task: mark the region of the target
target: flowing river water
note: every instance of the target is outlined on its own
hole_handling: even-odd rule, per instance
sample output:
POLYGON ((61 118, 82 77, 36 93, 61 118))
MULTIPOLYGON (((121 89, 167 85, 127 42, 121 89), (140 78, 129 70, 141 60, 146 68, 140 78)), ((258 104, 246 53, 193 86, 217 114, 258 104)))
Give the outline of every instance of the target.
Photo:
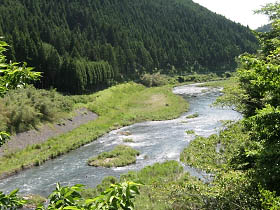
MULTIPOLYGON (((196 135, 192 134, 187 134, 185 130, 193 130, 195 134, 206 137, 216 133, 223 128, 222 121, 229 120, 239 120, 242 116, 234 111, 210 106, 221 93, 216 89, 212 90, 194 85, 187 85, 174 88, 173 92, 182 96, 190 103, 190 110, 177 119, 164 121, 156 121, 139 123, 116 130, 114 130, 93 142, 56 159, 48 161, 41 166, 32 168, 0 181, 0 191, 9 192, 15 188, 19 188, 21 194, 39 194, 43 196, 47 196, 54 190, 56 181, 64 185, 84 184, 89 187, 94 187, 101 182, 104 177, 109 176, 118 176, 131 170, 138 170, 148 165, 151 165, 157 162, 163 162, 167 160, 179 160, 180 153, 196 135), (87 160, 91 157, 96 155, 102 152, 110 150, 120 144, 128 145, 140 151, 140 156, 138 156, 136 164, 124 167, 113 168, 93 167, 87 166, 87 160), (198 113, 198 117, 190 119, 185 117, 194 113, 198 113), (127 138, 133 139, 132 143, 124 143, 123 140, 127 138), (127 132, 132 135, 126 136, 127 132)), ((190 174, 203 178, 203 172, 197 171, 191 167, 185 166, 185 170, 189 171, 190 174)))

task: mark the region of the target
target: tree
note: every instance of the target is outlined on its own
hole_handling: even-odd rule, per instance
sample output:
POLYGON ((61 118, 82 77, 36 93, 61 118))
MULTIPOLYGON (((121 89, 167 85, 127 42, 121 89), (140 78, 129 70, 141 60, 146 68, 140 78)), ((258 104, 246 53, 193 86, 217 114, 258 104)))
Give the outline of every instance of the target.
POLYGON ((17 63, 7 62, 6 57, 4 53, 7 49, 8 46, 6 42, 0 41, 0 96, 3 96, 8 90, 13 89, 25 87, 28 83, 35 81, 40 79, 41 74, 38 72, 34 72, 32 67, 27 67, 27 63, 24 62, 21 66, 17 63))
POLYGON ((277 195, 280 195, 280 108, 280 37, 280 3, 269 4, 257 12, 261 13, 268 14, 272 22, 272 31, 264 33, 258 33, 259 40, 261 45, 261 50, 256 54, 244 54, 239 57, 240 66, 238 70, 238 74, 241 86, 244 92, 241 102, 245 105, 244 114, 245 112, 245 124, 250 135, 250 146, 244 149, 242 152, 246 162, 250 159, 250 164, 257 182, 260 182, 262 186, 266 189, 273 191, 275 190, 277 195))

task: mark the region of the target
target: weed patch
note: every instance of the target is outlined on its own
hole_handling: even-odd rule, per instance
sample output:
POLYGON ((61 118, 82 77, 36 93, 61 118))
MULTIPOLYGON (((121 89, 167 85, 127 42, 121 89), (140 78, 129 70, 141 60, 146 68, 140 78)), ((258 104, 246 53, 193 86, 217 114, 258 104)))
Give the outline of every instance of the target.
POLYGON ((137 157, 140 153, 136 150, 128 146, 122 145, 120 145, 116 147, 111 151, 107 152, 104 152, 97 156, 88 160, 88 165, 98 167, 98 166, 109 167, 119 167, 128 165, 132 164, 136 162, 136 155, 137 157))

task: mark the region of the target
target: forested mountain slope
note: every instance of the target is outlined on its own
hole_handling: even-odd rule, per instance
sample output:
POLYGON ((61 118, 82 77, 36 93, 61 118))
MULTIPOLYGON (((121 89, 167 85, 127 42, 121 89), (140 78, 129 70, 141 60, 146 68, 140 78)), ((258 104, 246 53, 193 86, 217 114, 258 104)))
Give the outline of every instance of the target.
POLYGON ((113 81, 125 78, 136 78, 145 72, 153 72, 161 70, 165 73, 203 72, 234 69, 235 65, 234 57, 245 51, 252 53, 257 49, 257 41, 249 29, 226 19, 194 3, 190 0, 96 0, 0 0, 0 35, 4 36, 6 41, 12 46, 8 56, 11 60, 27 61, 29 65, 35 66, 37 71, 43 72, 43 78, 39 86, 45 88, 53 86, 62 91, 77 93, 100 88, 108 85, 113 81))
POLYGON ((257 32, 267 32, 271 31, 272 27, 272 24, 268 24, 264 25, 256 29, 257 32))

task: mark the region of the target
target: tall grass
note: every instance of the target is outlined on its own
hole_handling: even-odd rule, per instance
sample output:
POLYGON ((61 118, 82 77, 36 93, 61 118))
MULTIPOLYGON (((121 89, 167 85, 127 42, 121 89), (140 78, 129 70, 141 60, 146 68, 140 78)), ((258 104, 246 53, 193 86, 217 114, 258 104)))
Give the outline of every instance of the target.
POLYGON ((92 121, 77 128, 72 131, 50 139, 37 146, 36 145, 30 146, 21 151, 6 155, 0 158, 0 175, 4 175, 8 173, 12 173, 34 165, 40 165, 45 161, 63 154, 71 150, 75 149, 96 139, 107 132, 114 129, 137 122, 148 120, 160 120, 171 119, 179 116, 182 112, 186 111, 188 106, 185 100, 182 98, 173 94, 170 87, 167 86, 154 88, 145 88, 144 86, 133 83, 128 83, 112 87, 106 90, 87 96, 91 101, 85 105, 88 108, 99 115, 98 119, 92 121))
POLYGON ((136 197, 135 204, 136 209, 164 209, 179 209, 177 210, 186 209, 201 209, 203 203, 202 199, 204 198, 200 194, 201 191, 204 191, 205 186, 200 181, 195 178, 190 177, 189 173, 184 173, 183 167, 178 162, 174 161, 168 161, 163 163, 157 163, 151 166, 148 166, 138 172, 130 172, 127 174, 121 176, 121 180, 131 180, 143 183, 144 184, 140 189, 140 195, 136 197))
POLYGON ((100 154, 99 155, 89 159, 88 161, 88 165, 92 166, 115 167, 119 167, 124 166, 135 163, 136 161, 136 156, 140 155, 139 151, 136 150, 128 146, 122 145, 117 145, 113 150, 108 152, 104 152, 100 154))
POLYGON ((12 133, 16 133, 25 131, 37 127, 39 123, 46 122, 52 122, 62 117, 66 113, 72 111, 74 102, 68 97, 63 96, 54 90, 49 91, 45 90, 38 90, 31 86, 21 89, 11 90, 2 98, 0 98, 0 130, 5 131, 12 133))

